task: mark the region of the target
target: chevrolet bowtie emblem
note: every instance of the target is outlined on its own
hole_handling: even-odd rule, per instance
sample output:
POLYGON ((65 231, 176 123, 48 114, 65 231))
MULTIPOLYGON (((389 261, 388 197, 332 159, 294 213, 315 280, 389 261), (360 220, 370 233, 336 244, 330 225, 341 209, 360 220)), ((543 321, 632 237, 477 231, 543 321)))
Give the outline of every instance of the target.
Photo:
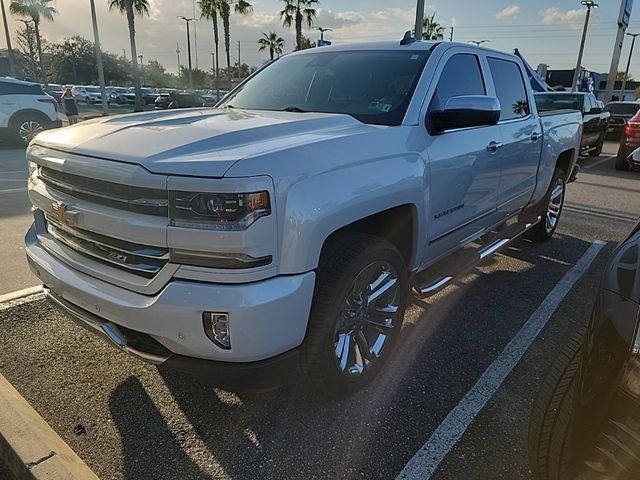
POLYGON ((71 212, 68 211, 67 207, 68 206, 61 202, 56 202, 52 204, 52 216, 60 223, 64 225, 68 225, 70 220, 73 216, 71 212))

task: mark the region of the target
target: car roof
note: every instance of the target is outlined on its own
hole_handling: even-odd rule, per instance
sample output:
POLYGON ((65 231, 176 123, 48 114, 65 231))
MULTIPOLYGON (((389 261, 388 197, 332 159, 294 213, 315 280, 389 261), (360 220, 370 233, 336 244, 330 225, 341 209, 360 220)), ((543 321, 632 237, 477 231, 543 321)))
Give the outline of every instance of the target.
POLYGON ((636 105, 636 106, 640 105, 640 103, 637 101, 612 101, 608 103, 607 104, 607 105, 616 104, 621 104, 636 105))
POLYGON ((23 81, 10 77, 0 77, 0 81, 8 83, 18 84, 35 86, 36 85, 40 86, 39 85, 39 84, 35 82, 31 82, 23 81))

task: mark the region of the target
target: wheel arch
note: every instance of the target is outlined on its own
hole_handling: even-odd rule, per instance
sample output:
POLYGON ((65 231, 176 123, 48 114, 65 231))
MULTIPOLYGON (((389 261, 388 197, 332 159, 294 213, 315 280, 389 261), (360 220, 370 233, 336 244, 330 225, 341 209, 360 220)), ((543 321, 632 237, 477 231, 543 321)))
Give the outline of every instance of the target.
POLYGON ((559 154, 556 160, 556 168, 559 168, 563 170, 568 177, 571 173, 574 156, 576 155, 575 149, 569 149, 564 151, 559 154))
POLYGON ((8 125, 11 126, 15 125, 15 123, 20 117, 28 115, 32 115, 44 121, 47 127, 53 121, 45 113, 36 109, 28 108, 27 109, 23 109, 16 112, 9 118, 8 125))

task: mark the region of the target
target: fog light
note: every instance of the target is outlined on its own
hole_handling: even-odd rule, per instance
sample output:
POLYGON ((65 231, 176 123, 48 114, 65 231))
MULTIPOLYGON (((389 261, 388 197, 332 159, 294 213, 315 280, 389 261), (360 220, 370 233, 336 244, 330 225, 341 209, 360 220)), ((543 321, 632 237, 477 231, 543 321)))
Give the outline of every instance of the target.
POLYGON ((205 332, 209 339, 213 341, 215 344, 224 349, 230 349, 229 316, 227 313, 211 312, 204 312, 203 316, 203 320, 205 332))

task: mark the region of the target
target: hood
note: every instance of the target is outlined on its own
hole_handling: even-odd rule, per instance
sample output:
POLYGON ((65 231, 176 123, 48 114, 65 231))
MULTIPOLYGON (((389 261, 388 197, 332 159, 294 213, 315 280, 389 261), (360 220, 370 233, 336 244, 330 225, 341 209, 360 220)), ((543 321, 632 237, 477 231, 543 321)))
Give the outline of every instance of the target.
POLYGON ((33 143, 66 152, 141 165, 152 173, 172 175, 184 175, 210 177, 222 177, 235 163, 241 159, 320 140, 355 133, 372 127, 361 123, 348 115, 328 114, 207 109, 185 109, 139 113, 86 121, 71 127, 42 132, 33 143))

